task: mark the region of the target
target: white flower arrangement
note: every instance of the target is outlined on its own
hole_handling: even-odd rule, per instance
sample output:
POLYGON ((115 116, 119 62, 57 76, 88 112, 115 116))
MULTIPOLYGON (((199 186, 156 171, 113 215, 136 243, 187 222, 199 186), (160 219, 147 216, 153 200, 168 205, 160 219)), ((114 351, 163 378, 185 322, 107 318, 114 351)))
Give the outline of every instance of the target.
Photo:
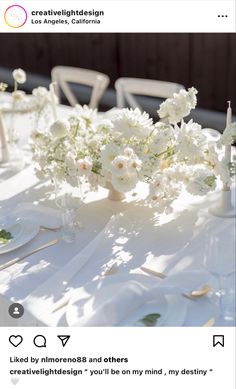
MULTIPOLYGON (((157 206, 160 212, 170 212, 173 201, 179 196, 183 187, 190 193, 194 195, 203 195, 215 189, 217 176, 223 176, 230 181, 229 167, 220 160, 218 146, 217 144, 209 142, 207 137, 199 125, 191 120, 187 123, 183 122, 183 117, 187 116, 196 105, 196 89, 191 88, 187 91, 182 90, 171 98, 162 103, 158 112, 162 120, 155 124, 147 113, 142 113, 137 109, 123 109, 110 120, 104 119, 98 115, 96 110, 90 109, 86 106, 77 106, 74 114, 66 120, 57 120, 48 128, 42 131, 34 131, 32 145, 37 175, 41 178, 49 177, 53 180, 64 180, 73 186, 77 185, 80 177, 86 178, 93 189, 100 185, 105 186, 107 182, 111 183, 116 190, 123 193, 134 190, 138 181, 144 181, 150 183, 150 193, 147 200, 153 205, 157 206)), ((226 135, 222 136, 223 142, 226 135)))
MULTIPOLYGON (((18 84, 24 84, 26 81, 26 75, 25 71, 19 68, 20 69, 17 69, 13 70, 12 75, 14 83, 14 89, 11 95, 12 95, 13 103, 15 107, 15 104, 20 102, 24 100, 26 95, 24 91, 18 90, 18 84)), ((3 82, 0 82, 0 92, 4 92, 7 90, 8 86, 9 85, 3 82)))
MULTIPOLYGON (((47 88, 39 86, 33 90, 31 95, 27 94, 23 91, 18 89, 19 84, 25 84, 27 77, 26 73, 23 69, 15 69, 12 73, 14 84, 14 89, 11 94, 12 100, 9 108, 9 102, 7 108, 14 112, 35 112, 35 127, 39 126, 40 118, 43 122, 42 118, 46 116, 46 111, 49 106, 52 105, 52 97, 50 92, 47 88)), ((8 85, 1 82, 0 85, 0 92, 6 92, 8 85)), ((56 96, 55 97, 56 104, 58 104, 58 100, 56 96)))
POLYGON ((134 189, 141 176, 142 164, 142 156, 146 157, 144 150, 145 138, 150 135, 153 130, 153 123, 146 113, 142 114, 137 110, 124 110, 112 121, 100 118, 95 110, 90 109, 86 106, 77 106, 74 114, 67 120, 58 120, 52 124, 49 128, 44 131, 34 131, 33 136, 33 145, 34 157, 37 173, 40 177, 44 176, 53 179, 65 180, 76 187, 78 177, 82 176, 87 178, 93 188, 100 184, 105 186, 106 182, 111 182, 115 189, 121 192, 126 192, 134 189), (131 129, 131 136, 128 138, 128 130, 131 129), (137 134, 134 130, 138 128, 137 134))

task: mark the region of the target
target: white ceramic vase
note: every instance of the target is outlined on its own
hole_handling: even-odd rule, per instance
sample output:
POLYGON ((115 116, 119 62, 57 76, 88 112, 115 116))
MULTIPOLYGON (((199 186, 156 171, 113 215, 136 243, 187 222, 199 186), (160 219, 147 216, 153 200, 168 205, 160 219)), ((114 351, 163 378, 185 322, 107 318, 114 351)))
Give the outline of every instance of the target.
POLYGON ((106 181, 106 189, 108 189, 109 190, 108 195, 108 199, 114 201, 121 201, 125 198, 125 194, 116 190, 111 183, 111 182, 106 181))

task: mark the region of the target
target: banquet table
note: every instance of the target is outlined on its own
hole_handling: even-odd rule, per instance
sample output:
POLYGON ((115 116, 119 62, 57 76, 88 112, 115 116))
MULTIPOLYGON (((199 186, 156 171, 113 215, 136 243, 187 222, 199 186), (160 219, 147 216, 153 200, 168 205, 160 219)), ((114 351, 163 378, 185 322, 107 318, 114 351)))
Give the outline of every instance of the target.
MULTIPOLYGON (((90 292, 93 297, 100 293, 100 299, 107 298, 106 293, 112 293, 113 282, 120 278, 124 284, 130 280, 147 280, 147 285, 160 286, 160 292, 164 294, 169 309, 167 317, 162 326, 201 326, 213 317, 215 326, 232 326, 235 322, 221 318, 218 304, 213 304, 210 297, 206 296, 193 300, 188 299, 175 289, 161 292, 162 280, 157 277, 144 273, 140 267, 144 265, 150 269, 167 275, 164 286, 169 288, 168 279, 178 274, 180 284, 186 282, 186 277, 192 277, 199 272, 208 276, 203 282, 213 287, 217 286, 217 279, 207 271, 204 262, 209 252, 209 235, 217 237, 220 244, 216 256, 225 258, 234 255, 235 237, 235 220, 215 217, 208 212, 209 207, 218 201, 220 194, 219 190, 212 194, 202 197, 192 197, 184 191, 175 203, 173 212, 168 215, 159 215, 154 209, 147 206, 145 200, 148 190, 147 184, 139 183, 134 193, 129 193, 124 201, 112 201, 107 198, 107 189, 101 188, 96 192, 89 193, 79 212, 82 228, 78 230, 76 240, 70 243, 65 242, 61 237, 62 233, 61 228, 55 231, 41 230, 35 238, 22 247, 12 252, 0 255, 0 265, 53 239, 59 238, 58 243, 19 262, 4 271, 5 278, 0 276, 0 326, 57 326, 80 325, 78 321, 73 324, 70 300, 75 294, 80 301, 80 310, 89 297, 90 292), (16 319, 9 317, 8 308, 13 301, 21 303, 25 310, 23 317, 16 319), (105 273, 114 266, 114 274, 105 273), (60 302, 55 311, 51 307, 60 302), (69 295, 64 305, 62 300, 69 295), (104 288, 105 296, 101 294, 104 288)), ((21 216, 30 215, 37 223, 37 213, 43 209, 46 220, 60 220, 60 212, 56 207, 52 183, 46 180, 41 181, 35 176, 33 164, 27 147, 30 125, 26 115, 22 115, 17 121, 17 126, 25 131, 21 134, 20 145, 26 156, 24 168, 13 171, 0 165, 0 218, 19 212, 21 216), (56 210, 52 215, 51 209, 56 210)), ((60 117, 65 117, 71 112, 70 108, 61 106, 59 110, 60 117)), ((113 325, 128 325, 124 320, 113 325)), ((231 276, 230 282, 234 288, 234 280, 231 276)), ((118 289, 113 289, 115 298, 118 289)))

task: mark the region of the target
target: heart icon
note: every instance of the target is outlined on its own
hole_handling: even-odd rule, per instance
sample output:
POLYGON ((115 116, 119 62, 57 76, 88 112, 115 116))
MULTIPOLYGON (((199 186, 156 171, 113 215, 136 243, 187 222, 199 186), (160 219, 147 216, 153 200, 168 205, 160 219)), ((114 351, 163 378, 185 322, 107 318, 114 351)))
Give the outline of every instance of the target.
POLYGON ((15 376, 16 377, 12 377, 11 380, 11 382, 15 385, 19 382, 19 378, 15 376))
POLYGON ((23 337, 21 335, 17 335, 15 336, 13 335, 9 337, 9 341, 14 347, 18 347, 23 341, 23 337))

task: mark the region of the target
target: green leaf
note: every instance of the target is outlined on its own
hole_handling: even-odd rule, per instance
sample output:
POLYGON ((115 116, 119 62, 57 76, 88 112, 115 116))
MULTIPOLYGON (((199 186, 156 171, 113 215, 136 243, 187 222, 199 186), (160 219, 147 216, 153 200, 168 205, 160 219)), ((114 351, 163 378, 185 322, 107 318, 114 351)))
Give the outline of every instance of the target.
POLYGON ((6 244, 9 240, 13 238, 12 234, 9 232, 3 229, 1 229, 0 232, 0 244, 6 244))
POLYGON ((155 326, 157 322, 157 321, 161 316, 161 314, 157 313, 152 313, 150 314, 149 314, 143 317, 140 321, 142 323, 146 326, 148 327, 155 326))

